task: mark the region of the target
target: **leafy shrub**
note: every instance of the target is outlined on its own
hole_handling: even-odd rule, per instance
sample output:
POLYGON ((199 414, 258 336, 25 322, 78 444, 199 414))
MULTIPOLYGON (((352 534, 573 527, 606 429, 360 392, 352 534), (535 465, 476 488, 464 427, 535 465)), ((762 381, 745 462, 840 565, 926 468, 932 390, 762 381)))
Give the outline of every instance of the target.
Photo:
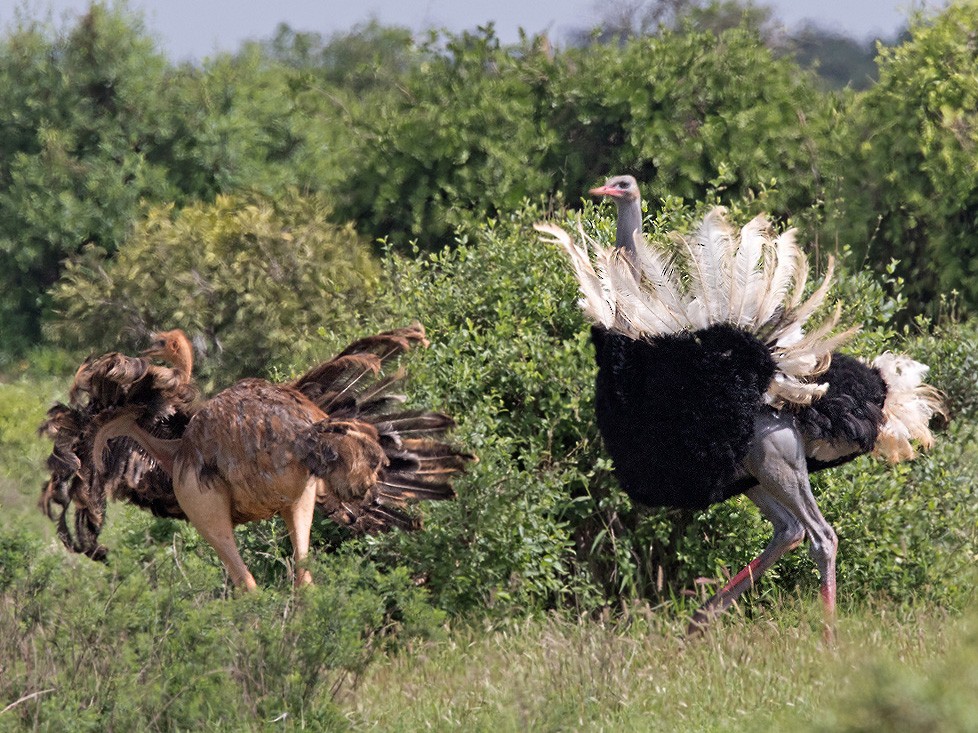
POLYGON ((10 383, 0 383, 0 508, 5 526, 17 527, 41 536, 53 534, 51 525, 35 507, 44 475, 44 462, 50 450, 50 443, 37 437, 37 430, 48 408, 63 392, 66 378, 56 379, 35 377, 19 379, 10 383))
POLYGON ((424 50, 429 60, 410 66, 403 79, 403 95, 358 108, 353 114, 370 141, 351 154, 349 181, 343 184, 338 212, 376 236, 386 236, 400 245, 414 238, 431 251, 447 243, 455 228, 514 210, 522 198, 552 194, 572 202, 601 175, 630 172, 649 184, 652 200, 671 195, 697 200, 720 191, 726 201, 763 196, 767 208, 784 215, 803 211, 820 197, 818 176, 826 106, 810 77, 788 59, 776 59, 751 30, 737 27, 718 34, 687 29, 654 37, 555 52, 544 39, 524 39, 518 46, 502 46, 491 32, 447 38, 443 49, 432 43, 424 50))
POLYGON ((143 204, 186 203, 246 189, 275 195, 289 186, 314 191, 341 181, 346 174, 336 155, 356 143, 342 109, 357 102, 354 96, 336 88, 324 93, 320 79, 272 61, 253 45, 237 56, 221 55, 203 67, 171 65, 155 46, 138 13, 124 5, 96 3, 64 28, 21 18, 0 39, 0 194, 0 334, 5 350, 19 352, 40 340, 43 314, 49 302, 45 293, 61 276, 61 260, 78 255, 86 244, 103 249, 110 258, 125 242, 143 204))
POLYGON ((879 49, 879 82, 862 95, 854 97, 840 119, 841 136, 834 145, 837 158, 827 168, 838 182, 827 205, 834 229, 843 240, 851 243, 859 256, 879 267, 899 259, 898 272, 908 283, 907 293, 917 310, 934 308, 940 296, 960 292, 962 305, 972 310, 978 302, 976 267, 978 260, 978 167, 975 163, 978 132, 974 111, 978 105, 978 79, 975 62, 975 35, 978 31, 978 4, 971 0, 952 3, 944 12, 929 20, 918 18, 911 28, 911 38, 897 47, 879 49))
POLYGON ((403 571, 381 573, 370 563, 348 555, 321 559, 314 571, 328 581, 295 594, 272 590, 230 599, 213 594, 221 573, 211 559, 177 541, 153 548, 144 541, 115 551, 108 567, 43 551, 36 542, 25 543, 11 530, 0 528, 0 556, 12 571, 0 574, 0 700, 17 701, 27 692, 39 693, 13 707, 0 721, 43 730, 182 730, 187 728, 261 730, 273 722, 298 728, 345 729, 334 700, 349 691, 371 659, 408 641, 438 634, 443 617, 429 607, 424 594, 403 571))
POLYGON ((6 349, 39 338, 43 291, 57 279, 60 259, 78 252, 87 241, 113 251, 121 241, 142 198, 160 201, 167 191, 165 167, 158 162, 156 152, 166 145, 168 112, 166 86, 160 84, 167 64, 137 20, 124 11, 113 11, 96 2, 69 31, 56 32, 38 23, 25 22, 0 41, 0 123, 5 131, 0 142, 0 320, 6 349))
MULTIPOLYGON (((417 259, 392 255, 377 296, 378 327, 422 317, 433 345, 413 362, 411 392, 419 402, 441 406, 460 419, 457 439, 477 452, 482 460, 459 485, 457 502, 425 509, 426 531, 369 540, 375 558, 412 568, 425 581, 438 605, 457 614, 487 608, 497 613, 574 604, 587 610, 638 596, 659 600, 679 598, 703 576, 720 578, 747 563, 766 543, 771 529, 744 497, 697 513, 636 508, 615 485, 595 427, 592 403, 594 366, 586 326, 576 307, 576 287, 562 254, 539 242, 529 226, 541 211, 531 206, 507 219, 496 220, 452 249, 417 259)), ((939 436, 936 451, 912 464, 891 467, 868 458, 816 476, 814 483, 825 513, 841 535, 839 574, 842 599, 879 593, 958 603, 964 588, 947 580, 974 561, 978 541, 971 518, 978 507, 974 487, 974 437, 963 419, 939 436)), ((864 330, 846 350, 869 358, 889 347, 932 361, 937 385, 975 359, 974 340, 947 348, 939 332, 915 337, 897 324, 904 301, 896 278, 886 287, 865 273, 847 274, 844 266, 839 285, 850 320, 863 320, 864 330)), ((816 570, 804 551, 783 560, 762 587, 762 594, 801 586, 815 592, 816 570)), ((698 212, 670 199, 646 225, 656 238, 665 230, 686 228, 698 212)), ((584 217, 599 238, 613 238, 613 216, 588 207, 584 217)), ((346 334, 330 334, 328 340, 345 340, 346 334)), ((974 390, 960 398, 974 400, 974 390)))
POLYGON ((564 173, 563 182, 570 201, 600 174, 632 173, 645 185, 647 198, 652 202, 672 196, 698 202, 719 193, 728 204, 752 197, 764 197, 763 208, 781 216, 796 214, 812 205, 820 195, 821 147, 826 136, 825 117, 828 99, 818 92, 811 77, 788 58, 775 58, 749 27, 737 27, 718 33, 686 29, 568 53, 552 86, 553 125, 562 144, 551 164, 564 173))
POLYGON ((354 123, 365 137, 347 164, 349 176, 338 190, 340 216, 356 220, 363 231, 403 244, 415 238, 431 250, 446 244, 457 226, 480 220, 485 214, 516 209, 522 197, 544 193, 552 188, 551 176, 545 163, 551 147, 559 143, 553 130, 539 122, 540 91, 550 64, 544 51, 528 41, 517 47, 503 47, 490 30, 480 35, 449 36, 442 50, 434 39, 422 52, 427 61, 413 65, 402 81, 403 92, 354 112, 354 123))
POLYGON ((52 295, 58 311, 49 333, 61 343, 81 345, 96 350, 144 347, 148 330, 182 327, 205 357, 200 362, 200 373, 207 378, 219 373, 227 381, 241 375, 256 376, 293 349, 297 334, 309 333, 317 326, 335 328, 368 303, 376 266, 370 252, 350 226, 340 227, 323 220, 329 211, 321 197, 290 194, 273 201, 257 195, 220 196, 211 204, 191 204, 179 210, 172 207, 151 208, 117 256, 109 260, 101 249, 88 248, 83 256, 66 264, 64 276, 52 295))

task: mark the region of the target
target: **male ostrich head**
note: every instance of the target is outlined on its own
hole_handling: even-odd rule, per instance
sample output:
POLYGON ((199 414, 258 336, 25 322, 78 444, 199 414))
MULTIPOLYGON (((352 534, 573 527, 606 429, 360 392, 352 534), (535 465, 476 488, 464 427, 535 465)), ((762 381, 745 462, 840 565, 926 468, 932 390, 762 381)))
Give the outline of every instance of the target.
POLYGON ((620 175, 608 179, 603 186, 590 189, 589 194, 597 196, 610 196, 616 199, 616 203, 621 206, 623 202, 629 202, 637 200, 641 197, 636 179, 632 176, 628 175, 620 175))
POLYGON ((614 201, 618 210, 616 234, 616 246, 623 249, 633 261, 636 255, 635 237, 641 235, 642 227, 641 197, 636 179, 629 175, 620 175, 608 179, 603 186, 590 189, 589 194, 597 196, 610 196, 614 201))

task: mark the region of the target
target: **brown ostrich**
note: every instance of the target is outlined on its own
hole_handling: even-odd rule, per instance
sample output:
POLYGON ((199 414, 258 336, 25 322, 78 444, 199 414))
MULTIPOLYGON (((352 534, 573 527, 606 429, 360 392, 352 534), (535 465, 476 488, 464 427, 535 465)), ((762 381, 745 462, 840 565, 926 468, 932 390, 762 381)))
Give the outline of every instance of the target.
MULTIPOLYGON (((417 344, 427 344, 422 326, 416 324, 355 341, 336 357, 317 366, 290 384, 276 384, 260 379, 244 379, 206 401, 181 405, 177 412, 186 419, 181 428, 168 435, 153 427, 174 410, 174 390, 190 382, 192 351, 186 336, 178 330, 157 334, 145 356, 168 361, 169 367, 153 367, 173 376, 173 382, 153 382, 126 393, 89 419, 89 429, 96 424, 89 460, 78 460, 93 476, 91 493, 99 495, 115 464, 140 454, 169 480, 169 498, 217 552, 236 585, 254 589, 256 581, 242 561, 233 538, 233 525, 281 515, 293 541, 297 585, 312 580, 302 564, 307 555, 313 514, 317 505, 336 521, 360 532, 420 526, 403 508, 409 501, 453 498, 452 479, 473 457, 439 440, 454 423, 446 414, 399 408, 404 397, 392 392, 405 375, 402 370, 380 379, 382 365, 417 344)), ((133 500, 146 487, 136 486, 126 498, 133 500)))

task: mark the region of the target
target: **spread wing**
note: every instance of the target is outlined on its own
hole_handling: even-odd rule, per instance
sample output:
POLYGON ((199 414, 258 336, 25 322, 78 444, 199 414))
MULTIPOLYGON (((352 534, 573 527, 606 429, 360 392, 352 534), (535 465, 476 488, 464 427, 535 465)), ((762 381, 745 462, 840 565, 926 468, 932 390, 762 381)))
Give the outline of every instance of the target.
POLYGON ((400 391, 407 374, 402 367, 385 376, 382 369, 415 345, 427 346, 424 328, 417 322, 409 326, 362 338, 350 344, 336 357, 308 371, 292 384, 327 413, 330 419, 315 426, 305 437, 308 446, 307 461, 311 472, 325 479, 327 490, 319 495, 319 506, 336 521, 362 532, 385 530, 394 527, 413 530, 419 526, 418 519, 403 511, 408 504, 421 500, 443 500, 455 497, 452 481, 475 457, 445 441, 445 434, 455 424, 446 414, 422 409, 403 409, 406 398, 400 391), (320 455, 337 457, 328 461, 320 461, 320 455))
POLYGON ((137 410, 140 426, 165 439, 179 437, 193 413, 197 392, 172 369, 155 365, 149 360, 113 352, 88 358, 78 369, 70 389, 68 402, 53 405, 38 432, 52 440, 53 448, 46 464, 50 474, 43 486, 39 506, 57 524, 59 537, 68 549, 102 560, 108 551, 98 541, 109 497, 130 502, 159 516, 184 518, 175 498, 169 476, 134 442, 127 439, 115 441, 103 469, 98 471, 91 457, 92 443, 99 426, 122 409, 137 410), (73 512, 73 530, 68 524, 73 512))

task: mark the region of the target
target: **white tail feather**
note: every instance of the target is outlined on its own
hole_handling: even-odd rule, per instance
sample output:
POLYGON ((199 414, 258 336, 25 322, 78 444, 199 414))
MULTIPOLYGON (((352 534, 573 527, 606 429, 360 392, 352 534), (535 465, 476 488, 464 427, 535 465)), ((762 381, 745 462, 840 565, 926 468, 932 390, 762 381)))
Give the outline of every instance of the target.
POLYGON ((766 284, 764 267, 759 267, 765 259, 764 252, 771 244, 768 221, 762 216, 757 216, 741 230, 739 246, 734 257, 730 286, 728 322, 750 329, 754 325, 759 305, 763 297, 766 284))
POLYGON ((717 206, 705 216, 701 225, 689 240, 683 239, 689 255, 690 275, 689 292, 691 299, 705 315, 707 324, 725 322, 729 315, 730 265, 736 245, 734 234, 725 216, 727 210, 717 206))
POLYGON ((804 254, 797 245, 795 237, 796 229, 790 229, 783 233, 775 239, 773 250, 773 268, 768 279, 768 286, 758 306, 757 322, 762 323, 767 323, 773 319, 779 307, 783 307, 789 290, 792 286, 795 274, 798 270, 801 262, 805 260, 804 254))
POLYGON ((916 441, 925 449, 932 447, 934 439, 929 427, 930 420, 936 414, 947 416, 943 396, 935 387, 922 383, 929 367, 904 356, 887 352, 874 359, 873 366, 879 370, 887 386, 887 392, 883 407, 884 419, 873 452, 893 462, 914 458, 915 451, 912 441, 916 441))
POLYGON ((551 237, 545 241, 561 246, 568 255, 570 259, 579 283, 582 295, 579 304, 589 320, 606 328, 611 328, 614 320, 612 306, 614 300, 613 295, 606 287, 606 279, 599 277, 592 266, 586 250, 574 243, 569 234, 560 227, 546 223, 539 223, 534 226, 536 230, 551 237))

